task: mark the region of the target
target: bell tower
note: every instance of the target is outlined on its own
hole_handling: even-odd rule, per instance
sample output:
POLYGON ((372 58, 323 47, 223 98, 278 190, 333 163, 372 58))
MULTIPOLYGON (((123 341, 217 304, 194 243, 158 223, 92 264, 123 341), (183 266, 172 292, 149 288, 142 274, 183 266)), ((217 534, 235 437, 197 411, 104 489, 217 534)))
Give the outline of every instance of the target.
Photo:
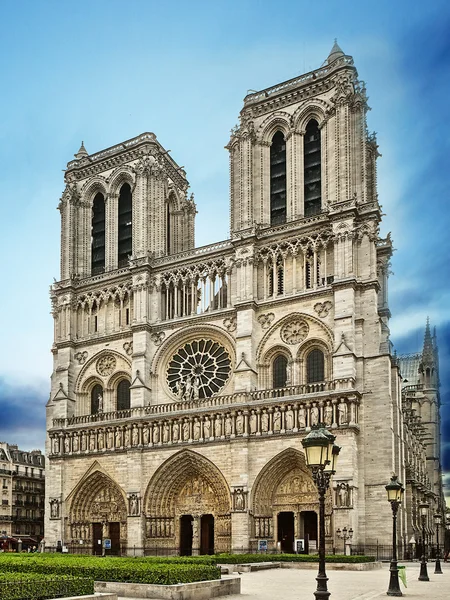
POLYGON ((231 227, 232 236, 254 226, 267 227, 280 225, 316 215, 336 204, 354 198, 363 203, 376 199, 376 175, 375 171, 376 143, 367 135, 366 124, 367 101, 364 85, 358 80, 352 57, 345 55, 336 41, 323 67, 283 83, 246 96, 238 125, 233 129, 227 148, 230 153, 231 227))

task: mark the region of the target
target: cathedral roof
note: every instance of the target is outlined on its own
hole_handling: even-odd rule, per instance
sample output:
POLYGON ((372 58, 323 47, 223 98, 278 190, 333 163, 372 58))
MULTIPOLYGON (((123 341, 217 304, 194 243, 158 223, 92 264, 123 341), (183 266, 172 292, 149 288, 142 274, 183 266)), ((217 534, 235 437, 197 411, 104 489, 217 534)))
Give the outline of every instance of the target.
POLYGON ((334 39, 334 44, 328 56, 327 60, 328 64, 330 64, 335 60, 340 57, 345 55, 343 51, 340 47, 337 42, 337 39, 334 39))

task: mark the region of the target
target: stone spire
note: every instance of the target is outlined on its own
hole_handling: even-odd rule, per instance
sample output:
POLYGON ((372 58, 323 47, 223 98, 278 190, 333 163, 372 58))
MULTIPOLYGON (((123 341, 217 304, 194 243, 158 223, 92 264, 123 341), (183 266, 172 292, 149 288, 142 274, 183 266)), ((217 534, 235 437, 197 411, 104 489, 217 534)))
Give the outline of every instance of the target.
POLYGON ((434 346, 430 328, 429 317, 427 317, 426 329, 425 330, 423 350, 422 355, 422 359, 424 364, 429 364, 434 362, 434 346))
POLYGON ((327 59, 327 63, 330 64, 335 60, 340 57, 345 55, 341 48, 340 47, 337 42, 337 39, 335 38, 333 47, 332 48, 329 54, 327 59))
POLYGON ((88 156, 88 153, 84 146, 84 142, 82 140, 81 146, 77 153, 74 155, 76 159, 80 159, 84 157, 88 156))

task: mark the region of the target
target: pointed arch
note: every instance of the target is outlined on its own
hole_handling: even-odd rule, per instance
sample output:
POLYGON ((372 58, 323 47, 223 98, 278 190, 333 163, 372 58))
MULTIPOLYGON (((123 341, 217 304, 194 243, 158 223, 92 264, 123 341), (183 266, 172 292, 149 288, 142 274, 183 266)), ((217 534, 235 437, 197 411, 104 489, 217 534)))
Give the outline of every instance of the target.
POLYGON ((261 470, 253 484, 251 496, 251 505, 254 516, 267 516, 272 515, 274 508, 274 497, 278 488, 282 482, 290 472, 296 470, 301 474, 302 479, 306 480, 309 487, 311 487, 312 479, 307 467, 304 454, 295 448, 291 447, 284 450, 271 459, 261 470))
POLYGON ((144 498, 144 511, 147 516, 160 516, 167 517, 175 514, 177 500, 180 493, 190 479, 200 478, 209 485, 215 498, 217 515, 224 515, 231 512, 231 499, 229 487, 224 476, 216 465, 202 455, 187 449, 176 453, 162 464, 154 474, 147 488, 144 498))
POLYGON ((72 491, 67 498, 67 503, 69 519, 70 523, 91 523, 97 521, 107 521, 111 522, 116 521, 126 523, 127 513, 126 495, 118 484, 101 467, 96 460, 72 491))

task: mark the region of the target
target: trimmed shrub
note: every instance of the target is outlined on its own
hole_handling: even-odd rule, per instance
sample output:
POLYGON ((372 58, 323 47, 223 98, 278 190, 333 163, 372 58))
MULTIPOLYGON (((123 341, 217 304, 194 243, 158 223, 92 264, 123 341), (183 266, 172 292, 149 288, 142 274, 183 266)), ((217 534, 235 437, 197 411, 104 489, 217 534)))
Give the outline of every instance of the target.
POLYGON ((96 581, 110 581, 136 583, 161 584, 166 585, 216 579, 220 579, 220 569, 212 564, 197 564, 193 561, 186 564, 182 564, 174 562, 167 564, 145 559, 123 558, 114 557, 68 556, 41 554, 39 555, 10 555, 0 556, 0 567, 3 571, 69 575, 77 577, 89 577, 96 581))
MULTIPOLYGON (((218 564, 241 564, 257 562, 318 562, 318 555, 296 554, 228 554, 225 553, 221 554, 216 554, 215 558, 218 564)), ((374 557, 359 555, 326 555, 326 562, 333 563, 366 563, 375 561, 374 557)))
POLYGON ((60 597, 66 597, 86 595, 94 593, 94 579, 57 575, 47 575, 31 572, 5 572, 0 574, 0 600, 42 600, 60 597))

